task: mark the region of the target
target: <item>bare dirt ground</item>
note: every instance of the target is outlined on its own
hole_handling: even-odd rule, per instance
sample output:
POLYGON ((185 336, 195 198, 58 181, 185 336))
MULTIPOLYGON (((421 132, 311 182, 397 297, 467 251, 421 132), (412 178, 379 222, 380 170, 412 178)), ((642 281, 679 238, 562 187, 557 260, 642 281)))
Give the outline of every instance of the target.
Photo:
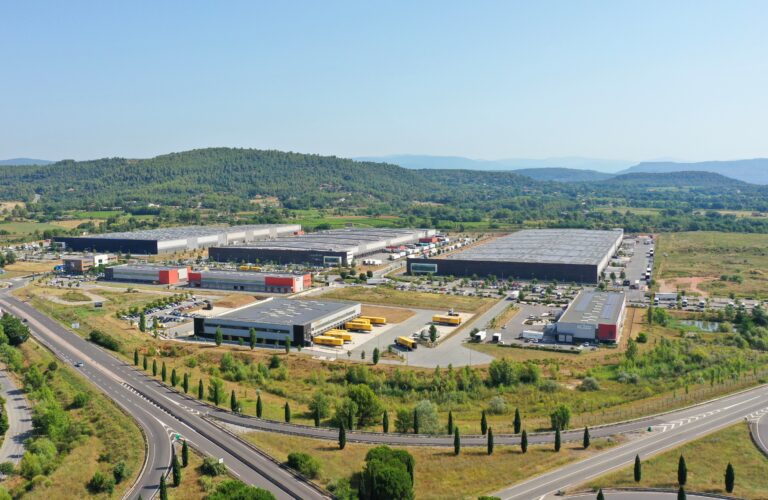
POLYGON ((669 293, 676 292, 681 289, 697 293, 704 297, 708 297, 708 292, 699 288, 699 285, 715 280, 717 278, 709 277, 685 277, 683 278, 672 278, 659 280, 659 291, 663 293, 669 293))

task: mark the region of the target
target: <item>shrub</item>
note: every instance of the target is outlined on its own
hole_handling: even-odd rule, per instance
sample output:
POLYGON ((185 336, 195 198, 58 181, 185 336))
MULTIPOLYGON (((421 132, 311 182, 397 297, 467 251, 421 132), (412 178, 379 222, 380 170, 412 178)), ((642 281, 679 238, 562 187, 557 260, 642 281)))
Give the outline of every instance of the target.
POLYGON ((556 382, 552 380, 546 379, 540 382, 538 387, 541 392, 552 393, 556 392, 560 389, 560 385, 556 382))
POLYGON ((287 465, 301 474, 309 478, 316 478, 320 470, 320 464, 317 459, 305 453, 297 452, 288 454, 287 465))
POLYGON ((426 434, 434 434, 440 432, 440 426, 438 416, 438 409, 436 404, 428 400, 423 400, 418 403, 414 409, 414 411, 418 417, 419 433, 426 434))
POLYGON ((117 463, 113 469, 113 475, 115 483, 117 484, 121 483, 124 479, 128 477, 129 471, 124 461, 119 461, 121 462, 117 463))
POLYGON ((559 405, 550 415, 552 429, 557 429, 566 430, 570 422, 571 415, 571 411, 569 407, 565 405, 559 405))
POLYGON ((226 473, 226 466, 213 457, 206 457, 200 467, 200 471, 204 474, 210 476, 218 476, 226 473))
POLYGON ((0 463, 0 474, 9 475, 14 473, 15 467, 14 463, 9 461, 5 462, 0 463))
POLYGON ((238 480, 227 480, 222 482, 216 487, 215 491, 206 497, 206 500, 228 500, 237 499, 260 500, 275 500, 274 495, 268 491, 256 487, 250 486, 238 480))
POLYGON ((499 415, 507 413, 507 407, 505 399, 501 396, 495 396, 490 400, 488 410, 489 414, 499 415))
POLYGON ((598 382, 595 378, 591 377, 585 377, 577 388, 581 391, 596 391, 600 390, 600 386, 598 382))
POLYGON ((95 494, 100 493, 113 493, 115 484, 113 479, 108 477, 101 472, 97 471, 90 480, 87 485, 87 487, 90 492, 95 494))
POLYGON ((642 332, 640 333, 639 333, 636 339, 637 342, 640 343, 647 343, 648 341, 648 335, 646 332, 642 332))
POLYGON ((81 393, 76 394, 73 400, 72 404, 72 408, 82 408, 86 406, 90 400, 90 394, 83 392, 79 392, 81 393))
POLYGON ((118 341, 112 337, 105 333, 99 330, 92 330, 89 335, 89 340, 96 344, 113 351, 120 351, 120 345, 118 341))

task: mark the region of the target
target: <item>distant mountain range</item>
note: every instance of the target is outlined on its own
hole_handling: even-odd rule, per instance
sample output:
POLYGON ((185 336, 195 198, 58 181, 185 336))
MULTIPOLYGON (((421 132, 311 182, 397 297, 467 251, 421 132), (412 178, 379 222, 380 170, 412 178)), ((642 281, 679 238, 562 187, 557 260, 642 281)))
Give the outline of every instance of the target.
POLYGON ((0 166, 17 165, 46 165, 54 163, 53 161, 36 159, 26 158, 11 158, 13 159, 0 160, 0 166))
POLYGON ((544 159, 528 159, 520 158, 493 160, 474 159, 457 156, 406 155, 359 157, 353 159, 360 161, 364 161, 395 164, 405 168, 414 169, 455 169, 478 170, 508 170, 554 168, 561 168, 583 170, 593 170, 603 172, 616 172, 636 164, 632 161, 596 159, 591 158, 573 157, 550 158, 544 159))
POLYGON ((412 169, 451 169, 513 171, 518 174, 540 181, 551 182, 598 182, 625 174, 651 174, 681 172, 707 172, 753 184, 768 185, 768 158, 763 158, 727 161, 711 161, 690 163, 667 161, 642 162, 637 164, 618 160, 608 160, 571 157, 544 159, 537 160, 532 159, 480 160, 454 156, 404 155, 392 155, 390 156, 357 158, 355 160, 396 164, 402 167, 412 169))

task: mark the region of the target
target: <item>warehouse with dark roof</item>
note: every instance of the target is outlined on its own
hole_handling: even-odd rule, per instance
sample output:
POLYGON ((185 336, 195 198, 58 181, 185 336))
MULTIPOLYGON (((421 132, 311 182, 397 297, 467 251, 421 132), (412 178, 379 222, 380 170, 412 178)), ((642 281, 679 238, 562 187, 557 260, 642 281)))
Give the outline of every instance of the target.
POLYGON ((383 251, 388 247, 418 242, 420 238, 432 237, 436 233, 433 229, 346 228, 325 231, 235 246, 213 247, 209 248, 209 258, 218 262, 252 263, 272 262, 279 264, 306 264, 320 266, 347 266, 353 263, 355 259, 383 251))
POLYGON ((466 276, 495 276, 500 279, 534 279, 549 281, 596 283, 600 275, 620 247, 623 237, 623 230, 543 229, 539 230, 524 230, 489 241, 443 258, 409 258, 407 265, 409 274, 424 274, 466 276))
POLYGON ((97 234, 79 237, 55 237, 54 242, 64 244, 69 250, 80 251, 114 252, 147 255, 164 254, 206 248, 217 245, 232 245, 301 233, 301 226, 294 224, 262 224, 257 225, 223 226, 190 226, 162 228, 129 232, 97 234))
POLYGON ((359 303, 343 301, 333 301, 272 298, 231 311, 217 317, 195 317, 194 322, 194 336, 205 339, 214 339, 219 328, 225 339, 249 341, 251 328, 255 331, 260 343, 284 346, 287 340, 293 345, 310 346, 313 338, 329 330, 339 327, 361 314, 361 307, 359 303))

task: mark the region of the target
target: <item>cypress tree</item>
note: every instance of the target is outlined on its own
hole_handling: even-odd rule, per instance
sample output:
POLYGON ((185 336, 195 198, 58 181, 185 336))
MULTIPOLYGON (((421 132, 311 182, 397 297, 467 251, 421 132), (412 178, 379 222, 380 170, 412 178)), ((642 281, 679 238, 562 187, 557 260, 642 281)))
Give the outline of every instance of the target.
POLYGON ((487 427, 488 429, 486 414, 485 410, 482 410, 481 419, 481 434, 484 435, 487 433, 487 427))
POLYGON ((181 466, 178 459, 176 453, 173 453, 172 462, 172 475, 173 483, 174 487, 179 487, 181 480, 181 466))
POLYGON ((454 429, 454 455, 459 455, 461 448, 460 432, 458 427, 457 425, 454 429))
POLYGON ((213 390, 213 398, 214 405, 218 407, 220 403, 221 394, 220 393, 220 389, 219 385, 215 384, 212 384, 213 390))
POLYGON ((140 312, 139 323, 139 330, 142 332, 146 332, 146 316, 144 312, 140 312))
POLYGON ((186 468, 189 464, 189 448, 187 443, 185 439, 183 442, 181 453, 182 459, 182 466, 186 468))
POLYGON ((143 369, 145 372, 148 368, 148 360, 146 355, 144 355, 143 358, 143 369))
POLYGON ((634 478, 635 482, 640 482, 642 478, 642 466, 641 461, 639 455, 636 455, 634 463, 634 478))
POLYGON ((152 368, 152 372, 153 376, 157 377, 157 364, 155 359, 153 359, 152 368))
POLYGON ((589 448, 590 444, 590 435, 589 430, 587 426, 586 425, 584 429, 583 440, 583 448, 585 449, 589 448))
POLYGON ((598 492, 596 499, 597 500, 605 500, 605 497, 601 488, 598 492))
POLYGON ((161 477, 159 492, 160 500, 168 500, 167 484, 166 483, 165 475, 163 474, 161 477))
POLYGON ((314 419, 314 423, 316 427, 319 427, 320 425, 320 412, 319 407, 316 407, 314 411, 314 416, 313 414, 314 419))
POLYGON ((204 384, 202 379, 199 380, 198 389, 198 399, 203 400, 204 398, 204 384))
POLYGON ((488 456, 493 454, 494 444, 494 440, 493 435, 492 428, 488 428, 487 447, 487 452, 488 456))
POLYGON ((413 416, 413 422, 414 434, 418 434, 419 432, 419 422, 418 413, 414 407, 413 416))
POLYGON ((249 342, 250 348, 252 351, 255 347, 257 342, 256 331, 253 327, 249 331, 249 342))
POLYGON ((521 418, 519 410, 519 408, 515 408, 514 422, 513 420, 514 432, 515 434, 519 434, 521 430, 521 418))
POLYGON ((189 377, 187 373, 185 373, 183 377, 183 380, 182 385, 184 393, 187 394, 189 390, 189 377))
POLYGON ((215 331, 215 342, 216 346, 220 346, 222 344, 223 340, 223 334, 220 327, 217 327, 215 331))
POLYGON ((522 453, 526 453, 527 452, 528 444, 527 432, 524 430, 522 430, 521 441, 521 449, 522 453))
POLYGON ((561 439, 560 430, 558 426, 555 433, 554 446, 554 448, 555 452, 559 452, 561 448, 561 439))
POLYGON ((687 466, 684 457, 681 455, 679 459, 678 466, 678 482, 681 487, 685 486, 687 479, 687 466))
POLYGON ((237 412, 239 407, 235 391, 233 390, 231 391, 230 402, 230 407, 232 412, 237 412))
POLYGON ((452 434, 454 425, 453 420, 452 411, 449 411, 447 428, 447 432, 448 434, 452 434))
POLYGON ((256 409, 256 414, 257 418, 262 418, 263 406, 262 400, 260 394, 257 396, 256 409))
POLYGON ((687 497, 684 489, 681 485, 678 491, 677 498, 679 500, 686 500, 687 497))
POLYGON ((137 366, 139 365, 139 356, 138 349, 135 349, 134 352, 134 365, 137 366))
POLYGON ((388 411, 385 410, 383 415, 383 419, 382 423, 383 431, 384 433, 388 433, 389 429, 389 422, 388 411))
POLYGON ((167 373, 166 364, 163 360, 161 371, 161 378, 163 382, 166 382, 167 373))
POLYGON ((346 433, 344 425, 342 423, 339 428, 339 449, 342 450, 345 448, 346 444, 346 433))
POLYGON ((171 374, 171 384, 174 389, 178 384, 178 379, 177 375, 176 370, 177 369, 173 368, 171 374))
POLYGON ((725 488, 727 493, 732 493, 734 488, 735 482, 735 472, 734 468, 730 462, 729 462, 726 468, 725 475, 725 488))
POLYGON ((284 414, 285 422, 290 423, 291 419, 291 412, 290 407, 288 402, 286 402, 284 406, 284 414))

